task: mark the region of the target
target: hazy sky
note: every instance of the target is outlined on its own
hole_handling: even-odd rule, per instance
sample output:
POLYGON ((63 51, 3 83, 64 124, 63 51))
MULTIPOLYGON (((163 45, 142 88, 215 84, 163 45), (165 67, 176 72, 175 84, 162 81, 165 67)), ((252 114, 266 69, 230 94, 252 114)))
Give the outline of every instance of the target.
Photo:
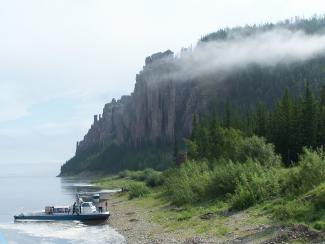
POLYGON ((295 16, 307 17, 325 13, 325 0, 229 0, 225 1, 205 0, 123 0, 116 1, 104 0, 0 0, 0 155, 0 163, 49 162, 62 163, 74 154, 76 141, 81 139, 91 125, 93 114, 100 113, 105 103, 124 94, 128 94, 133 90, 135 75, 143 66, 145 57, 155 52, 170 49, 177 52, 183 47, 194 45, 201 36, 227 26, 272 22, 295 16))

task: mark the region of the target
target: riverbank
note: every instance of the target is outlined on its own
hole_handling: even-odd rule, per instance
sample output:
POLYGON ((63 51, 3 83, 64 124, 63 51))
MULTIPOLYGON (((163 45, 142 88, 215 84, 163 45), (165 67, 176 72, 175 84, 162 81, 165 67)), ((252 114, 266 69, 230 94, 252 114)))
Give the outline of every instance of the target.
MULTIPOLYGON (((280 223, 275 222, 267 212, 268 204, 260 205, 244 211, 230 212, 226 203, 218 202, 208 202, 197 205, 191 205, 180 207, 175 207, 161 197, 161 189, 157 188, 149 193, 139 198, 129 199, 129 192, 112 194, 108 202, 109 209, 112 214, 110 220, 110 225, 125 237, 129 243, 279 243, 280 239, 288 242, 293 241, 296 243, 310 243, 310 238, 317 240, 324 240, 321 232, 314 231, 303 225, 292 225, 285 226, 280 223)), ((127 187, 136 181, 128 179, 123 179, 116 177, 109 177, 95 182, 97 185, 106 188, 127 187)))
MULTIPOLYGON (((109 224, 126 238, 128 243, 143 243, 147 244, 158 243, 191 243, 191 237, 194 236, 179 230, 169 231, 164 228, 164 226, 153 221, 154 212, 158 210, 153 207, 149 208, 145 208, 144 205, 137 201, 130 201, 124 196, 114 194, 109 201, 109 209, 112 214, 109 221, 109 224)), ((209 240, 205 238, 204 243, 216 243, 218 240, 214 238, 209 240)))

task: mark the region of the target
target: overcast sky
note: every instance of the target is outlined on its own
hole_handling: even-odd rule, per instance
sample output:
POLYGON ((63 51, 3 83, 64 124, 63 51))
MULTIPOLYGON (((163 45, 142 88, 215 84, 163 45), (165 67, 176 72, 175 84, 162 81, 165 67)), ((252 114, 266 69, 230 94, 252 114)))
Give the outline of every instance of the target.
POLYGON ((101 112, 105 103, 124 94, 128 94, 133 90, 136 73, 143 67, 145 57, 155 52, 170 49, 177 53, 182 47, 194 45, 201 36, 227 26, 231 26, 277 21, 296 16, 309 17, 315 14, 325 14, 325 0, 229 0, 225 1, 205 0, 123 0, 116 1, 104 0, 0 0, 0 163, 53 162, 59 165, 74 155, 76 141, 81 139, 91 125, 93 115, 101 112))

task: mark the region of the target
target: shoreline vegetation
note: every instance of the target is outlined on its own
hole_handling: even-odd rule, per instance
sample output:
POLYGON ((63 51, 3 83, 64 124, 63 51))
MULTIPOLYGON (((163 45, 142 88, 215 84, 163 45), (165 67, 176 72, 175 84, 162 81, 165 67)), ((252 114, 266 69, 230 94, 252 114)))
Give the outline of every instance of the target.
MULTIPOLYGON (((279 243, 283 242, 290 243, 317 243, 325 240, 324 231, 315 229, 315 225, 296 219, 292 216, 286 216, 286 219, 280 219, 275 216, 275 212, 281 206, 292 205, 294 215, 301 211, 294 208, 304 208, 299 204, 295 205, 289 200, 282 198, 270 200, 247 209, 238 211, 229 209, 229 204, 224 201, 209 201, 193 204, 188 204, 181 206, 175 206, 163 196, 164 189, 161 186, 144 190, 141 188, 135 193, 133 187, 142 185, 145 186, 144 182, 138 178, 129 175, 124 177, 120 175, 103 177, 93 181, 94 184, 104 189, 121 188, 127 189, 128 191, 112 194, 108 201, 109 209, 112 215, 109 221, 110 225, 127 238, 128 243, 253 243, 279 243)), ((138 171, 138 175, 146 171, 138 171)))
MULTIPOLYGON (((112 211, 117 211, 119 216, 123 216, 130 212, 128 209, 136 208, 140 213, 137 218, 125 218, 132 222, 137 222, 139 217, 148 227, 148 233, 151 233, 151 225, 161 230, 154 232, 160 244, 161 235, 169 235, 171 244, 175 238, 177 243, 207 243, 234 242, 277 243, 281 242, 312 243, 325 240, 325 154, 322 141, 314 140, 325 131, 312 129, 313 133, 307 133, 304 128, 313 128, 314 121, 304 118, 305 114, 301 112, 297 125, 307 124, 303 129, 296 129, 296 137, 288 138, 287 143, 271 143, 272 140, 234 127, 224 121, 219 121, 215 116, 198 121, 193 117, 193 134, 185 140, 187 155, 182 161, 177 161, 177 147, 175 147, 175 165, 163 171, 159 171, 149 168, 137 171, 125 170, 114 176, 101 177, 93 183, 102 188, 121 188, 125 190, 119 197, 114 196, 115 202, 120 202, 127 211, 123 213, 118 207, 112 211), (293 144, 295 138, 300 138, 299 144, 293 144), (286 150, 292 153, 290 157, 284 155, 286 150), (295 153, 290 149, 296 146, 295 153), (195 242, 195 238, 204 240, 195 242), (289 162, 288 158, 296 158, 289 162)), ((284 142, 283 135, 296 119, 288 120, 281 117, 287 109, 288 94, 286 91, 272 117, 273 127, 277 126, 279 141, 284 142), (281 127, 282 121, 286 126, 281 127)), ((325 118, 325 88, 322 89, 321 101, 310 100, 311 94, 307 84, 305 96, 297 105, 302 112, 309 107, 319 106, 316 118, 321 129, 325 118)), ((137 227, 126 227, 133 234, 131 238, 137 238, 137 227)), ((129 233, 119 229, 129 239, 129 233)), ((136 239, 131 239, 131 243, 138 243, 136 239)))
MULTIPOLYGON (((186 139, 187 157, 182 161, 177 161, 177 148, 175 148, 175 165, 163 171, 159 171, 149 168, 137 171, 125 170, 114 176, 101 177, 93 182, 98 186, 105 188, 121 188, 125 190, 121 195, 113 197, 116 207, 112 212, 117 211, 119 217, 124 216, 124 220, 131 222, 143 221, 142 226, 147 226, 149 234, 141 234, 134 223, 124 229, 116 228, 131 239, 130 243, 147 243, 133 238, 143 237, 151 243, 157 238, 159 244, 165 237, 160 237, 168 234, 169 243, 199 243, 241 242, 268 243, 290 242, 295 243, 315 243, 325 240, 325 153, 321 142, 313 144, 304 142, 313 138, 322 131, 316 130, 309 134, 303 130, 296 131, 298 137, 303 139, 296 149, 294 160, 289 163, 279 149, 280 144, 272 143, 268 139, 231 126, 215 117, 207 118, 197 121, 194 115, 192 135, 186 139), (130 211, 142 213, 135 218, 127 216, 130 211), (124 212, 118 207, 118 203, 125 207, 124 212), (154 231, 151 238, 151 227, 161 231, 154 231), (195 241, 198 237, 201 241, 195 241)), ((280 128, 282 110, 286 110, 285 106, 288 95, 286 92, 279 109, 274 112, 273 123, 277 117, 280 128)), ((305 97, 302 107, 309 107, 308 98, 310 93, 307 85, 305 97)), ((325 87, 322 91, 324 103, 311 100, 310 104, 324 104, 320 106, 325 109, 325 87)), ((304 122, 312 127, 314 121, 300 118, 304 122)), ((289 149, 295 145, 290 142, 281 147, 289 149)), ((317 111, 320 122, 325 118, 317 111)), ((290 129, 290 120, 285 120, 290 129)))

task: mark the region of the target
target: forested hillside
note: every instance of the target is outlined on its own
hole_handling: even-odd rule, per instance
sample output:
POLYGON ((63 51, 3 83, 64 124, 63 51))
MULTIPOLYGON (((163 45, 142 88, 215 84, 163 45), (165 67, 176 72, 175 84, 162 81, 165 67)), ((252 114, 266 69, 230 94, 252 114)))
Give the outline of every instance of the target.
MULTIPOLYGON (((221 125, 227 128, 235 128, 240 130, 247 135, 256 135, 261 136, 274 145, 276 152, 280 154, 285 165, 289 166, 293 164, 297 161, 299 155, 302 151, 303 147, 314 148, 325 148, 325 87, 322 87, 319 97, 315 96, 309 87, 309 83, 306 83, 304 92, 299 96, 293 99, 288 89, 284 90, 283 95, 275 104, 272 108, 268 109, 262 102, 258 103, 255 111, 242 114, 228 103, 225 109, 225 115, 220 119, 215 112, 212 115, 203 117, 199 124, 195 114, 193 118, 193 125, 192 136, 186 140, 188 153, 191 157, 200 158, 213 159, 217 155, 228 154, 228 159, 234 155, 230 148, 223 148, 221 136, 222 132, 217 129, 221 125)), ((239 142, 234 137, 233 141, 239 142)), ((261 150, 256 147, 256 151, 261 150)))
POLYGON ((119 100, 106 104, 102 114, 94 119, 94 123, 82 141, 78 142, 76 155, 62 166, 60 175, 71 175, 87 171, 113 173, 125 169, 140 169, 147 168, 164 169, 173 165, 175 146, 181 152, 189 151, 190 155, 196 154, 209 158, 210 154, 205 152, 211 145, 206 144, 207 137, 210 132, 206 128, 197 131, 203 135, 198 146, 193 138, 184 143, 185 139, 196 133, 196 125, 193 121, 193 117, 201 123, 212 118, 225 126, 240 129, 244 134, 251 135, 255 134, 266 138, 267 142, 274 143, 276 152, 280 154, 287 166, 297 161, 303 146, 315 147, 323 145, 324 131, 324 95, 321 89, 325 83, 325 74, 324 41, 325 17, 308 19, 297 19, 274 24, 223 29, 202 38, 193 50, 184 49, 178 56, 169 51, 152 55, 146 58, 146 64, 136 77, 134 92, 129 96, 124 96, 119 100))

